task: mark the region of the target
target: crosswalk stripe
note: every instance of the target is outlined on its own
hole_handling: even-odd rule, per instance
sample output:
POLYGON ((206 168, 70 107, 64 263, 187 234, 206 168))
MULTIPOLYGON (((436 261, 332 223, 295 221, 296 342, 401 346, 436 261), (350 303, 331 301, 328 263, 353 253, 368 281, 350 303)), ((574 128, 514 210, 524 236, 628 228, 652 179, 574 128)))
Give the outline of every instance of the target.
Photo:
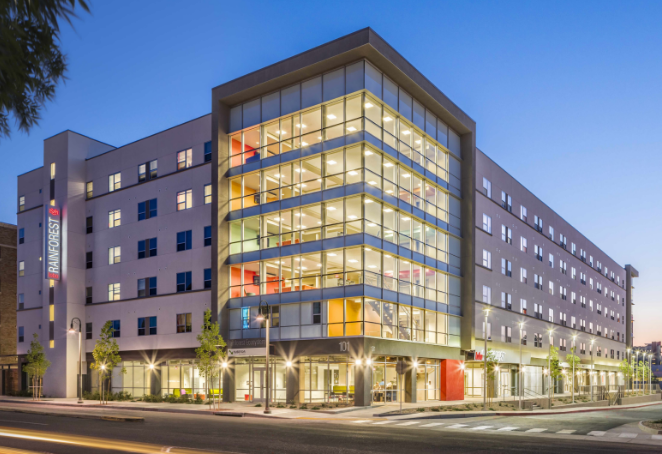
POLYGON ((427 424, 419 427, 430 427, 443 425, 445 423, 430 423, 432 424, 427 424))
POLYGON ((595 436, 600 437, 604 436, 607 433, 604 431, 591 431, 593 432, 589 432, 587 435, 591 436, 595 436))
POLYGON ((651 435, 651 439, 658 440, 662 440, 662 435, 651 435))
POLYGON ((548 429, 542 428, 534 428, 526 431, 524 432, 533 433, 538 433, 546 431, 548 429))
POLYGON ((465 427, 468 425, 466 424, 457 424, 453 425, 446 427, 448 429, 455 429, 465 427))
POLYGON ((512 431, 518 429, 518 427, 504 427, 497 429, 497 431, 512 431))
POLYGON ((376 422, 372 424, 374 425, 380 425, 389 424, 394 422, 396 421, 379 421, 381 422, 376 422))
POLYGON ((395 425, 402 426, 407 426, 416 424, 420 423, 417 421, 414 421, 410 422, 406 422, 398 424, 395 425))
POLYGON ((369 420, 359 420, 355 421, 351 421, 356 424, 363 423, 372 422, 369 420))
POLYGON ((484 430, 492 427, 494 426, 477 426, 469 429, 470 430, 484 430))
POLYGON ((572 430, 566 429, 567 430, 562 430, 557 432, 557 434, 571 434, 575 432, 576 432, 576 430, 572 430))
POLYGON ((637 434, 635 433, 622 433, 617 437, 622 438, 636 438, 637 436, 637 434))

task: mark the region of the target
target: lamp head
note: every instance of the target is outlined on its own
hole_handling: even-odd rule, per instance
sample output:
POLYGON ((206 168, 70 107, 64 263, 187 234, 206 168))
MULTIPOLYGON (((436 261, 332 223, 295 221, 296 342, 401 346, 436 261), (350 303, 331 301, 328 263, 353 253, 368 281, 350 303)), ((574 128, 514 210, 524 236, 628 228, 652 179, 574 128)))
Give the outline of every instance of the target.
POLYGON ((73 325, 70 329, 69 327, 68 333, 71 334, 75 334, 75 329, 74 331, 73 325))
POLYGON ((222 366, 223 368, 227 368, 228 366, 228 364, 225 360, 223 363, 222 361, 222 366))
POLYGON ((149 369, 152 370, 155 368, 154 364, 149 364, 149 369))
POLYGON ((291 361, 287 361, 286 363, 286 367, 292 367, 292 363, 291 361))
POLYGON ((360 359, 356 359, 355 364, 358 366, 362 365, 362 360, 360 359))

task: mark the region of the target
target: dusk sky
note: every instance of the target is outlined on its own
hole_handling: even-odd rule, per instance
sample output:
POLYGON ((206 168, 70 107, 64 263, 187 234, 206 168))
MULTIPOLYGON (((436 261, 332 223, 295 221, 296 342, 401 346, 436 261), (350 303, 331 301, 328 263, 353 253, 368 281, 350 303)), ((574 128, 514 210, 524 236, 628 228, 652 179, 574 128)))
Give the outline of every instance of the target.
POLYGON ((43 139, 69 129, 117 147, 211 112, 211 88, 369 25, 477 122, 477 146, 622 266, 631 263, 642 276, 635 282, 635 345, 662 340, 662 308, 653 288, 662 272, 662 261, 657 256, 661 243, 655 226, 662 223, 656 195, 662 193, 661 170, 662 74, 662 2, 568 2, 380 2, 336 1, 332 2, 152 2, 92 1, 92 15, 81 13, 74 30, 63 24, 62 44, 69 61, 68 81, 58 89, 55 101, 48 104, 39 126, 28 135, 14 131, 11 140, 1 140, 0 184, 6 196, 0 200, 0 221, 16 224, 16 176, 42 165, 43 139))

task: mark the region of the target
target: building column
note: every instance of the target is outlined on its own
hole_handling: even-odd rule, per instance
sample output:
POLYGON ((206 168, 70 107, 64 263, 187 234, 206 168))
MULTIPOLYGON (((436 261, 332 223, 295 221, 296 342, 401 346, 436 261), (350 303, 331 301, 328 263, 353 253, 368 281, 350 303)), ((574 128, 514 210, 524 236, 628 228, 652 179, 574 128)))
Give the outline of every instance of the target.
POLYGON ((300 398, 299 394, 300 390, 300 384, 299 380, 300 372, 300 362, 293 362, 292 367, 287 368, 286 375, 286 402, 289 404, 294 404, 298 403, 300 398))
POLYGON ((235 391, 236 390, 235 383, 235 371, 234 364, 230 362, 227 367, 223 369, 222 375, 223 381, 222 387, 223 391, 223 402, 233 402, 236 400, 235 391))
POLYGON ((161 380, 163 367, 164 368, 168 366, 164 363, 164 365, 160 367, 152 369, 148 369, 150 376, 150 394, 155 395, 161 395, 162 387, 161 380))
POLYGON ((372 392, 371 394, 372 386, 372 367, 363 364, 354 366, 354 387, 355 391, 354 396, 354 406, 370 406, 371 404, 372 392))
POLYGON ((416 367, 413 366, 413 360, 410 364, 411 367, 409 369, 404 375, 404 382, 405 402, 410 403, 417 403, 417 395, 416 372, 416 367))

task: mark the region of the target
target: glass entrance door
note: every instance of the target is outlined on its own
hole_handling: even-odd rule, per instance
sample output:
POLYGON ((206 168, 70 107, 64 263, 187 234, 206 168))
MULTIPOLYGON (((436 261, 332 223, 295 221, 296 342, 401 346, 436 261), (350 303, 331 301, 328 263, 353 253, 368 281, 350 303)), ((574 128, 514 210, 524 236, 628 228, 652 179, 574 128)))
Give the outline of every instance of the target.
POLYGON ((266 398, 265 380, 266 368, 264 367, 253 367, 253 384, 252 382, 253 389, 253 401, 258 402, 264 402, 266 398))

